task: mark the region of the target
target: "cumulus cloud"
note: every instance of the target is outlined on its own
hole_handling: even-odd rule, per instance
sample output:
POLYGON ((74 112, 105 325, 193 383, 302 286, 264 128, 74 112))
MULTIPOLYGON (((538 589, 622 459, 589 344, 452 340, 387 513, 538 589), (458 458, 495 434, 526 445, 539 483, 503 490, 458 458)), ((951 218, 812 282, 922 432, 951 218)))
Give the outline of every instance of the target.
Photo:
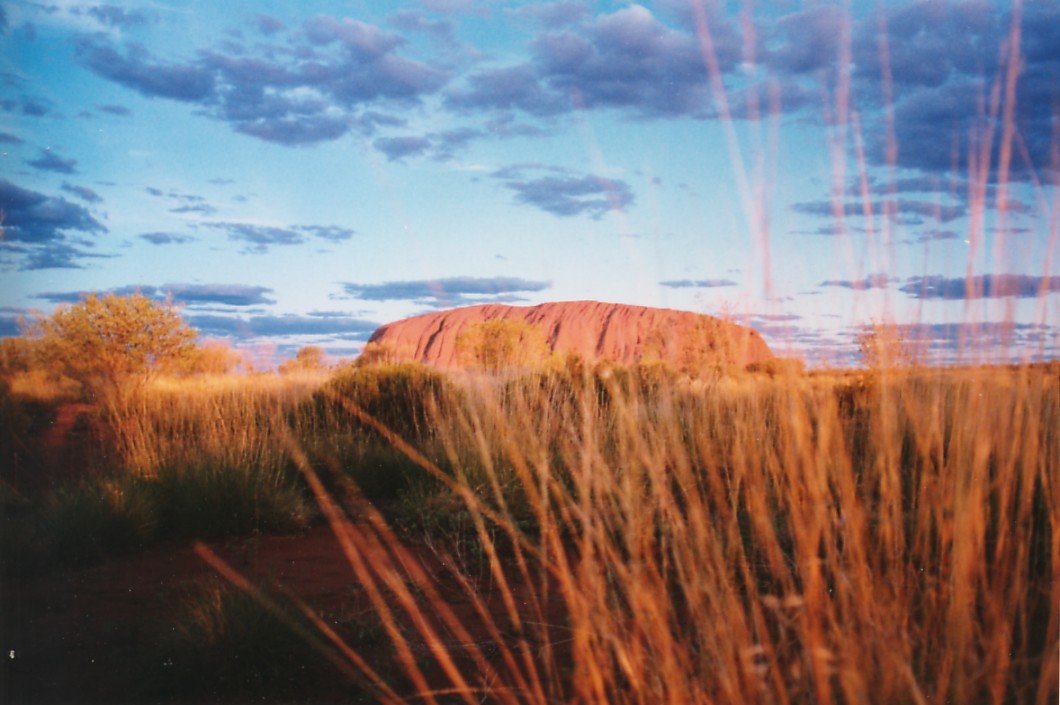
POLYGON ((405 300, 435 307, 449 307, 477 303, 504 303, 525 300, 517 294, 542 291, 551 287, 551 283, 510 277, 477 278, 473 277, 453 277, 440 279, 393 281, 375 284, 344 283, 343 288, 346 295, 360 300, 377 301, 405 300))
MULTIPOLYGON (((538 116, 589 108, 611 108, 627 110, 642 117, 684 116, 707 117, 711 112, 711 96, 699 43, 693 33, 668 27, 644 6, 633 5, 571 28, 543 32, 531 42, 532 59, 525 63, 481 70, 469 76, 465 84, 447 92, 448 105, 458 109, 487 108, 505 110, 517 109, 538 116)), ((719 41, 719 60, 726 71, 738 63, 738 51, 728 51, 729 42, 719 41)), ((728 35, 728 23, 721 21, 714 28, 722 35, 728 35)))
POLYGON ((624 181, 590 174, 575 173, 562 168, 544 165, 528 164, 508 166, 494 172, 492 176, 502 182, 505 187, 514 192, 516 202, 532 206, 561 217, 570 217, 584 214, 597 219, 609 211, 622 211, 634 202, 634 197, 631 189, 624 181))
POLYGON ((135 91, 147 97, 159 97, 188 102, 208 101, 213 95, 215 90, 215 78, 208 66, 194 63, 181 65, 161 62, 154 58, 144 46, 137 44, 130 45, 124 54, 98 40, 84 39, 77 45, 76 56, 81 64, 98 75, 135 91))
POLYGON ((0 209, 4 214, 4 242, 41 243, 62 241, 66 233, 75 232, 90 234, 106 232, 106 228, 83 207, 57 196, 50 196, 20 187, 5 179, 0 178, 0 209))
POLYGON ((554 29, 579 22, 588 17, 591 11, 589 3, 584 0, 559 0, 555 2, 539 3, 507 11, 511 16, 520 20, 528 19, 538 23, 547 29, 554 29))
POLYGON ((968 277, 948 278, 940 275, 920 276, 910 278, 899 288, 902 292, 919 299, 939 299, 954 300, 1013 297, 1022 298, 1033 298, 1045 293, 1053 293, 1060 292, 1060 276, 1043 277, 1019 274, 987 274, 968 277))
MULTIPOLYGON (((409 105, 438 90, 449 79, 445 71, 400 55, 406 41, 400 35, 361 21, 320 15, 310 18, 298 29, 285 30, 283 51, 233 45, 199 51, 193 59, 164 62, 140 45, 114 46, 97 37, 81 38, 75 54, 81 64, 102 77, 150 97, 160 97, 195 105, 201 113, 229 124, 233 130, 256 138, 290 146, 313 144, 338 139, 354 128, 369 129, 374 122, 367 115, 376 104, 409 105)), ((249 21, 258 29, 278 35, 286 29, 259 15, 249 21)))

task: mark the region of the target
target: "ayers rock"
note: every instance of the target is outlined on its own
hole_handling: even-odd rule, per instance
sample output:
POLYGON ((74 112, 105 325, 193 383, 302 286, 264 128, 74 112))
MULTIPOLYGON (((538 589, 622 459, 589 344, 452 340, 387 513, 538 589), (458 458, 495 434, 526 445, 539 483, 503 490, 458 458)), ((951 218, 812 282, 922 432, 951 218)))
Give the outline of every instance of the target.
POLYGON ((774 358, 762 336, 752 329, 709 316, 685 311, 589 301, 547 303, 528 307, 489 304, 466 307, 421 315, 383 325, 374 332, 369 341, 387 349, 396 359, 417 361, 444 369, 458 368, 466 364, 466 357, 457 350, 457 338, 473 324, 494 319, 518 320, 539 328, 543 333, 550 349, 561 354, 573 351, 588 360, 605 359, 625 364, 646 360, 662 360, 680 369, 689 369, 705 363, 742 366, 774 358))

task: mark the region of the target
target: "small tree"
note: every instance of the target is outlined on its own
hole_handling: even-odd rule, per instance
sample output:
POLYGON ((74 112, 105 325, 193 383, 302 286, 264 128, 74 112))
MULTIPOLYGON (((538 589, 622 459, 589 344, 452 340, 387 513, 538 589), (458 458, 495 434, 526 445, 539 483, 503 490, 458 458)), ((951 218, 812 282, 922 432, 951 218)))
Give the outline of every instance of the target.
POLYGON ((893 322, 876 322, 861 331, 855 338, 862 361, 869 369, 886 369, 910 366, 917 362, 917 350, 905 331, 893 322))
POLYGON ((178 367, 194 356, 196 332, 183 321, 179 312, 170 301, 157 302, 137 292, 127 296, 92 294, 77 304, 60 307, 51 314, 22 324, 24 335, 37 342, 44 358, 61 368, 64 374, 80 383, 86 392, 105 406, 112 406, 126 399, 129 393, 160 372, 178 367))
POLYGON ((187 360, 186 372, 193 375, 224 375, 239 372, 252 372, 252 366, 241 351, 234 348, 227 340, 208 340, 199 346, 198 351, 187 360))
POLYGON ((456 341, 457 353, 466 360, 490 372, 497 372, 507 369, 542 362, 549 356, 550 350, 543 331, 538 327, 521 320, 499 319, 492 319, 474 323, 459 335, 456 341))
POLYGON ((297 351, 295 358, 284 362, 279 367, 280 374, 287 374, 301 372, 317 372, 327 369, 328 365, 326 352, 322 348, 315 346, 305 346, 297 351))

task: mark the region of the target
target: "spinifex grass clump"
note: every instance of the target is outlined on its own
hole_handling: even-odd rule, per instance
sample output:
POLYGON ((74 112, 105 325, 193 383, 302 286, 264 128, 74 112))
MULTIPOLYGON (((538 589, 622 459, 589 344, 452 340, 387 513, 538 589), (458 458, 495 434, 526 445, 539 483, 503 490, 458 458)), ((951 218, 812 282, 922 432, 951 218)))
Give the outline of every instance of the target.
POLYGON ((321 374, 316 376, 232 375, 213 378, 160 381, 132 397, 114 421, 114 432, 118 455, 124 468, 130 473, 150 476, 162 467, 220 464, 235 467, 251 465, 279 469, 286 465, 283 436, 288 432, 291 415, 327 378, 321 374))
POLYGON ((378 499, 394 499, 423 480, 422 474, 411 460, 363 419, 368 418, 425 450, 435 442, 434 415, 445 416, 459 401, 459 390, 448 378, 432 368, 413 363, 356 366, 340 371, 294 412, 294 430, 299 445, 314 462, 330 469, 325 479, 334 474, 349 476, 366 496, 378 499))
MULTIPOLYGON (((653 385, 618 383, 592 376, 513 388, 489 382, 468 385, 460 405, 433 419, 451 470, 446 471, 395 433, 387 438, 431 475, 467 516, 486 568, 482 575, 456 572, 444 580, 422 569, 370 506, 359 524, 343 520, 302 458, 302 464, 345 547, 347 559, 371 596, 406 674, 409 697, 419 700, 444 691, 470 702, 541 702, 761 703, 788 702, 1051 702, 1056 696, 1060 548, 1060 380, 1045 367, 867 372, 861 378, 787 375, 653 385)), ((431 546, 445 558, 445 544, 437 536, 431 546)))
POLYGON ((314 645, 294 634, 310 628, 306 618, 282 596, 259 593, 260 599, 229 584, 212 581, 189 588, 173 612, 165 633, 153 644, 140 667, 135 685, 138 699, 167 702, 306 702, 306 693, 319 691, 323 681, 336 690, 335 696, 343 693, 342 683, 336 685, 335 672, 314 645))

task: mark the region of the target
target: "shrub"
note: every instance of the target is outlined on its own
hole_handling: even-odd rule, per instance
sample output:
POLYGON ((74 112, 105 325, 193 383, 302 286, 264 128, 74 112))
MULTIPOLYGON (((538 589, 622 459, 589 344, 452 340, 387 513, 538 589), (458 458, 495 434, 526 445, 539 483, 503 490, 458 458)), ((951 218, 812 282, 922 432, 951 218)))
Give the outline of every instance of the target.
POLYGON ((90 295, 78 304, 59 307, 54 313, 24 324, 24 333, 38 345, 43 357, 81 384, 89 395, 109 407, 114 407, 127 399, 130 391, 138 388, 161 371, 186 364, 194 354, 196 333, 185 324, 173 304, 156 302, 138 293, 127 296, 108 294, 102 296, 90 295))
POLYGON ((494 373, 541 363, 549 357, 550 350, 543 331, 538 327, 519 319, 490 319, 472 324, 458 336, 455 344, 458 352, 465 360, 489 372, 494 373))
POLYGON ((149 484, 156 501, 160 534, 165 537, 206 539, 257 532, 268 533, 283 533, 303 528, 308 522, 310 511, 300 490, 293 479, 280 472, 255 466, 241 467, 204 463, 187 467, 166 466, 160 469, 155 478, 142 481, 149 484))
POLYGON ((42 510, 41 535, 45 553, 49 559, 64 565, 81 565, 94 563, 110 556, 130 552, 150 542, 153 537, 157 519, 155 500, 145 483, 130 479, 106 481, 58 490, 46 502, 42 510))
POLYGON ((284 702, 321 689, 321 679, 332 677, 332 668, 313 646, 293 632, 293 628, 304 627, 305 618, 292 606, 270 596, 270 603, 280 606, 278 611, 270 610, 249 593, 216 581, 211 581, 190 588, 181 601, 168 631, 152 650, 146 664, 140 669, 139 691, 146 698, 187 699, 200 702, 284 702))
POLYGON ((321 391, 314 395, 313 405, 318 413, 324 413, 328 421, 343 426, 364 427, 363 422, 357 419, 343 406, 343 402, 349 402, 399 435, 405 438, 420 438, 429 435, 431 424, 431 409, 433 405, 445 406, 453 401, 455 391, 448 379, 438 371, 419 363, 404 362, 399 364, 356 367, 339 373, 321 391))
POLYGON ((315 346, 307 346, 298 350, 294 359, 288 360, 281 364, 277 370, 282 374, 302 373, 311 372, 320 372, 326 370, 328 366, 327 354, 322 348, 315 346))

